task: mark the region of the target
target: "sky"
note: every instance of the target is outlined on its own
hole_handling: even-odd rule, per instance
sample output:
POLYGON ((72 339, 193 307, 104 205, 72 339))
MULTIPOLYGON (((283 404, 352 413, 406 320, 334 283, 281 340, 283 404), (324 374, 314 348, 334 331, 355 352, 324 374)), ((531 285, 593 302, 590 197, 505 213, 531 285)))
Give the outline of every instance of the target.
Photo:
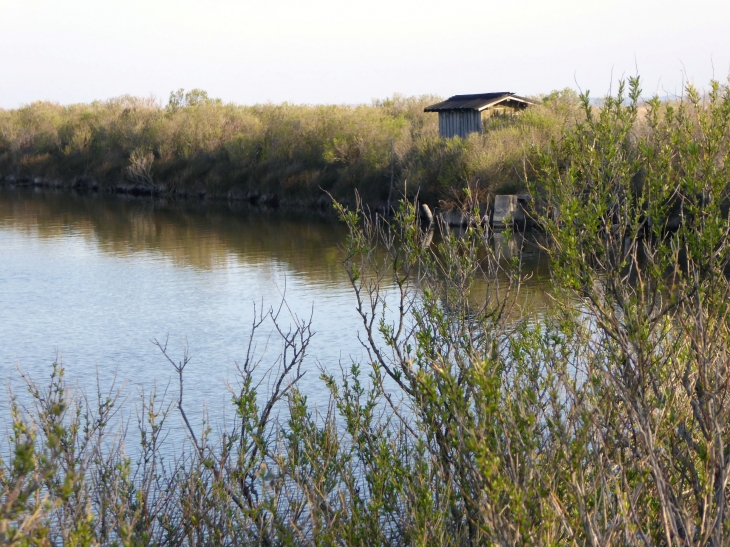
POLYGON ((372 0, 368 2, 333 0, 0 0, 0 108, 14 108, 40 99, 64 104, 102 100, 126 94, 155 97, 165 104, 172 90, 200 88, 228 103, 251 104, 268 102, 360 104, 399 93, 406 95, 434 94, 446 97, 454 94, 507 91, 534 96, 567 87, 591 91, 592 96, 603 97, 620 78, 641 74, 645 95, 679 95, 686 79, 705 89, 712 78, 725 80, 730 72, 730 0, 513 0, 498 2, 491 0, 372 0))

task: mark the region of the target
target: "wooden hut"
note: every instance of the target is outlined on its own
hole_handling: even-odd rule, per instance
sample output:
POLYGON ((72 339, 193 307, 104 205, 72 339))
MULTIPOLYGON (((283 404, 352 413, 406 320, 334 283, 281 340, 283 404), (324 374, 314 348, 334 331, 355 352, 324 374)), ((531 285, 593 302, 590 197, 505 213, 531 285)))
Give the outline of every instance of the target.
POLYGON ((439 133, 442 138, 451 138, 457 136, 463 138, 474 132, 481 134, 483 130, 483 120, 494 115, 512 116, 536 102, 518 96, 511 92, 496 92, 481 94, 459 95, 452 96, 447 100, 430 106, 424 109, 425 112, 438 112, 439 118, 439 133))

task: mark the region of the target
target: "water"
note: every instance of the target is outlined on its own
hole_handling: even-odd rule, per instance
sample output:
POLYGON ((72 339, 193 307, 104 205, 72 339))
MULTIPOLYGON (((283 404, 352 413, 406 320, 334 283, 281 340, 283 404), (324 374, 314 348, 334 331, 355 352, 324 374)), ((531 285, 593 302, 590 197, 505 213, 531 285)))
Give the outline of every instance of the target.
MULTIPOLYGON (((365 356, 357 336, 363 327, 355 308, 355 297, 342 264, 341 246, 346 232, 337 221, 252 211, 231 211, 227 206, 161 205, 148 200, 132 200, 107 196, 0 189, 0 372, 16 391, 22 388, 17 369, 42 381, 47 378, 55 359, 63 363, 70 384, 94 393, 98 382, 105 389, 126 383, 125 394, 176 385, 174 371, 150 340, 168 340, 172 357, 181 358, 186 344, 193 359, 186 370, 186 407, 199 419, 205 406, 213 420, 232 414, 227 382, 236 383, 236 363, 244 360, 255 306, 278 306, 284 293, 291 311, 302 317, 312 316, 314 335, 300 387, 312 405, 326 406, 329 394, 319 378, 319 366, 333 371, 365 356)), ((274 364, 281 348, 272 337, 263 359, 262 368, 274 364)), ((536 276, 527 285, 525 294, 533 301, 540 291, 536 276)), ((265 326, 256 341, 262 355, 271 327, 265 326)), ((533 256, 531 260, 539 271, 540 259, 533 256)))

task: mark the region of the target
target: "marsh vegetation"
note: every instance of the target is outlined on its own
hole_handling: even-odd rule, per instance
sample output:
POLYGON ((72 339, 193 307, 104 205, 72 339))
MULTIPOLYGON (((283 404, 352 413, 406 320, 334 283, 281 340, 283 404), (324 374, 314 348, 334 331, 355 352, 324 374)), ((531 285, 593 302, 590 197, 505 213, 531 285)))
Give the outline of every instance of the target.
POLYGON ((153 100, 125 96, 107 101, 67 106, 38 102, 13 110, 0 110, 0 174, 13 180, 75 187, 254 201, 271 205, 278 202, 330 206, 325 191, 342 201, 352 202, 355 189, 372 206, 385 204, 391 191, 391 173, 395 180, 394 196, 419 194, 436 205, 439 200, 454 201, 465 184, 479 181, 483 200, 492 192, 511 193, 524 187, 524 157, 534 158, 537 151, 545 149, 579 114, 577 96, 568 90, 545 96, 542 104, 507 123, 494 124, 486 135, 447 141, 438 138, 437 116, 422 111, 438 97, 394 97, 359 106, 312 106, 291 104, 240 106, 209 98, 205 91, 178 91, 164 106, 153 100))
POLYGON ((311 321, 282 306, 254 313, 251 329, 270 328, 282 351, 266 389, 255 381, 258 355, 254 346, 241 363, 237 388, 231 395, 237 421, 224 427, 188 428, 189 445, 172 462, 158 460, 167 422, 174 413, 185 418, 185 354, 175 355, 159 344, 179 380, 165 407, 155 393, 143 399, 136 434, 114 435, 107 431, 115 395, 71 399, 57 366, 47 387, 28 381, 36 406, 24 412, 17 406, 1 480, 0 538, 10 544, 241 545, 727 545, 730 532, 728 485, 730 474, 730 316, 728 185, 730 178, 730 88, 714 83, 704 98, 692 87, 676 105, 641 101, 638 80, 633 79, 598 108, 582 97, 582 118, 548 149, 536 150, 529 185, 548 213, 538 220, 550 237, 544 248, 551 258, 552 304, 537 317, 526 312, 517 322, 513 312, 523 280, 518 257, 503 261, 478 217, 459 235, 440 225, 441 237, 433 242, 420 226, 413 203, 403 201, 394 219, 365 215, 360 207, 335 206, 348 231, 343 264, 355 295, 366 359, 323 369, 321 377, 329 390, 329 407, 313 409, 296 385, 313 335, 311 321), (137 439, 137 456, 127 456, 123 445, 137 439), (397 302, 383 298, 385 285, 395 288, 397 302), (396 315, 384 314, 386 302, 396 315))

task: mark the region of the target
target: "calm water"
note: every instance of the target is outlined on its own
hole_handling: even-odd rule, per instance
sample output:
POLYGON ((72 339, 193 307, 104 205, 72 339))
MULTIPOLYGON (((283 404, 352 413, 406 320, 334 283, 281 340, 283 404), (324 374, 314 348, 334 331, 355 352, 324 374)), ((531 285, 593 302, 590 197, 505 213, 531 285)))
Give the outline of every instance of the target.
MULTIPOLYGON (((95 391, 97 374, 102 387, 110 387, 116 373, 118 385, 126 381, 126 393, 163 387, 174 381, 173 370, 150 340, 168 338, 173 356, 180 357, 186 341, 193 358, 186 371, 186 406, 193 411, 206 407, 213 419, 230 412, 226 381, 235 382, 236 362, 244 359, 255 304, 267 306, 279 304, 283 292, 292 311, 303 316, 313 315, 314 336, 301 388, 313 404, 326 405, 327 393, 319 378, 318 366, 335 370, 341 360, 345 365, 364 356, 356 334, 363 329, 355 310, 355 299, 341 264, 340 246, 346 233, 338 223, 309 218, 297 219, 280 215, 230 210, 226 207, 164 206, 148 201, 89 195, 0 189, 0 372, 16 390, 22 388, 17 369, 39 379, 45 379, 57 357, 66 368, 69 384, 95 391)), ((263 364, 274 364, 280 346, 269 345, 263 364)), ((526 297, 533 300, 542 293, 534 280, 527 286, 526 297)), ((260 350, 266 345, 267 328, 258 341, 260 350)), ((533 265, 539 270, 540 257, 532 256, 533 265)))

